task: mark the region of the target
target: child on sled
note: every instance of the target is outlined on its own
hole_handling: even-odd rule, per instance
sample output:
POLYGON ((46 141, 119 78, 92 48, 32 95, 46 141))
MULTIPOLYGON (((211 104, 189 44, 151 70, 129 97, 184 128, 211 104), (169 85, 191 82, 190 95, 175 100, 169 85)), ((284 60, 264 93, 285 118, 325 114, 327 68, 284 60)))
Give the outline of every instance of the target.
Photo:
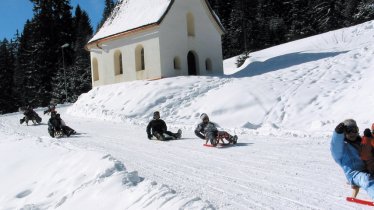
POLYGON ((197 128, 195 130, 195 134, 200 138, 206 140, 206 143, 210 142, 212 146, 216 146, 219 142, 220 141, 224 144, 225 144, 224 139, 228 141, 229 143, 236 144, 237 142, 237 136, 235 135, 233 136, 228 133, 225 131, 219 131, 214 123, 209 121, 209 118, 207 114, 203 113, 204 114, 201 114, 200 118, 202 122, 198 124, 197 128))

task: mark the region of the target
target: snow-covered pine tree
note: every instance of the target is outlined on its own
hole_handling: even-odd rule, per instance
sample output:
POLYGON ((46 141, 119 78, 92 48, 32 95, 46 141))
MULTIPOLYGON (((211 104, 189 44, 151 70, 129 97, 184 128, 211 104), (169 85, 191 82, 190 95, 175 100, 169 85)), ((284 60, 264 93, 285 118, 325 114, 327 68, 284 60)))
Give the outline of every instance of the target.
POLYGON ((285 35, 286 41, 290 41, 302 38, 306 36, 308 36, 314 33, 314 32, 310 23, 310 12, 309 14, 310 5, 311 1, 299 0, 295 0, 291 2, 285 2, 285 5, 289 8, 287 9, 288 13, 289 14, 285 15, 286 20, 286 24, 288 27, 287 33, 285 35))
MULTIPOLYGON (((56 0, 52 1, 42 0, 30 0, 34 5, 33 12, 34 10, 34 16, 31 22, 34 26, 32 37, 33 48, 35 48, 33 55, 35 64, 35 68, 34 72, 36 72, 30 76, 41 78, 41 84, 35 88, 40 88, 34 92, 33 97, 38 98, 34 101, 38 102, 33 106, 44 106, 48 105, 51 99, 52 85, 52 79, 56 74, 62 62, 61 47, 64 44, 72 42, 72 18, 70 10, 69 0, 56 0)), ((72 53, 66 48, 65 56, 67 65, 71 63, 72 53)))
POLYGON ((354 16, 354 20, 356 23, 360 23, 374 19, 374 0, 362 0, 358 5, 356 13, 354 16))
POLYGON ((340 28, 344 25, 345 20, 343 15, 344 7, 343 0, 316 0, 313 4, 312 10, 310 10, 311 19, 310 19, 313 23, 313 27, 317 32, 318 33, 326 32, 332 30, 334 30, 340 28))
POLYGON ((110 15, 115 7, 116 5, 113 0, 105 0, 105 4, 103 12, 102 18, 100 22, 97 26, 96 31, 98 31, 110 15))
MULTIPOLYGON (((91 88, 91 81, 90 58, 89 53, 84 48, 85 45, 89 40, 92 36, 93 31, 90 22, 89 18, 86 12, 81 10, 79 4, 76 9, 75 14, 73 21, 74 34, 75 40, 70 48, 74 51, 74 56, 73 63, 65 68, 66 69, 68 100, 66 101, 73 102, 77 100, 78 96, 85 92, 88 92, 91 88)), ((63 69, 61 68, 53 79, 53 98, 62 101, 65 99, 64 78, 63 69)))
POLYGON ((39 93, 44 92, 44 86, 41 84, 43 83, 36 59, 37 46, 34 42, 34 36, 35 28, 33 22, 27 20, 22 34, 20 38, 18 51, 17 52, 17 59, 15 73, 15 86, 17 91, 17 95, 20 100, 20 106, 29 105, 36 106, 42 104, 42 98, 39 97, 39 93))

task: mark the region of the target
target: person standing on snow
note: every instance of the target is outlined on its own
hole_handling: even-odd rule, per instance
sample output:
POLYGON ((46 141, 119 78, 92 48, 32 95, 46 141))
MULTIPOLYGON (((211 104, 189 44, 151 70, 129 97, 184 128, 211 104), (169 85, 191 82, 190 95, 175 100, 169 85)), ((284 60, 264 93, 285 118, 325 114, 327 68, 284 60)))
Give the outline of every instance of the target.
POLYGON ((359 130, 357 126, 356 121, 352 119, 347 119, 337 125, 333 134, 331 141, 330 149, 332 156, 335 161, 342 169, 349 183, 354 187, 359 187, 364 189, 374 201, 374 177, 367 173, 364 161, 360 157, 360 148, 361 138, 359 135, 359 130))
POLYGON ((173 133, 167 130, 167 127, 165 122, 161 119, 160 118, 160 113, 157 111, 156 110, 153 114, 153 120, 150 121, 146 129, 147 135, 149 140, 151 140, 154 135, 158 140, 165 141, 163 140, 180 139, 181 137, 182 132, 179 128, 177 133, 173 133), (165 134, 169 135, 167 136, 169 137, 165 137, 165 134))
POLYGON ((228 133, 224 131, 219 131, 214 123, 209 121, 209 118, 207 114, 203 113, 204 114, 201 114, 200 118, 203 122, 199 123, 195 130, 195 134, 200 138, 209 141, 214 147, 217 143, 216 139, 217 139, 218 135, 224 136, 222 137, 227 140, 231 143, 236 144, 237 142, 237 136, 235 135, 233 136, 228 133))

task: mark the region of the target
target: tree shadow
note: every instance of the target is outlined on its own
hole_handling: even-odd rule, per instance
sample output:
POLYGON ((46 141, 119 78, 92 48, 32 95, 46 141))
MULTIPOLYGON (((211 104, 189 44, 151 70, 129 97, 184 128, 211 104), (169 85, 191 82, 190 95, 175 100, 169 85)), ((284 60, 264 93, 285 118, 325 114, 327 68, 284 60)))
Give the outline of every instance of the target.
POLYGON ((250 77, 267 73, 273 71, 297 65, 308 62, 315 61, 326 58, 336 56, 340 54, 346 53, 348 51, 343 51, 341 52, 335 52, 313 53, 303 53, 299 52, 295 53, 287 54, 271 58, 263 62, 259 61, 255 61, 246 66, 244 69, 234 74, 230 75, 230 77, 250 77))

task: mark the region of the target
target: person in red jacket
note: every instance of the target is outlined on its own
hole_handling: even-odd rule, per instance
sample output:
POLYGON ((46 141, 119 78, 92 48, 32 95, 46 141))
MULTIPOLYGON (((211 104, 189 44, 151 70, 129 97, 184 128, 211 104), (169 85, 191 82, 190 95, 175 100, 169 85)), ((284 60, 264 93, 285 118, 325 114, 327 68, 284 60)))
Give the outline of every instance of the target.
POLYGON ((372 130, 371 132, 369 128, 367 128, 364 130, 364 134, 362 138, 361 144, 360 155, 361 158, 364 162, 367 170, 370 174, 374 175, 374 149, 373 151, 374 145, 374 139, 372 131, 373 133, 374 131, 374 122, 372 125, 372 130))

